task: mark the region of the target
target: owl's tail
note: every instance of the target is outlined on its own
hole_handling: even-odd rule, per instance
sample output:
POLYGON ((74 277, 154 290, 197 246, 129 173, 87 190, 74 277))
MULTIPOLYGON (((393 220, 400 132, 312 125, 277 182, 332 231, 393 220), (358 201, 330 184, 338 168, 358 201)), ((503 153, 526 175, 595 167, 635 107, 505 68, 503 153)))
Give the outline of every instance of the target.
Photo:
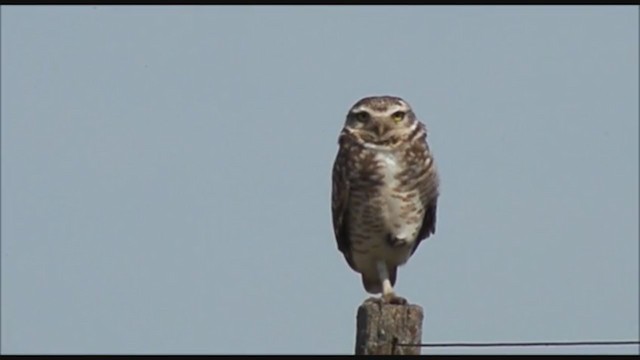
MULTIPOLYGON (((382 282, 375 270, 370 272, 363 272, 361 277, 363 285, 366 291, 371 294, 378 294, 382 293, 382 282)), ((392 266, 388 268, 389 275, 389 279, 393 287, 396 282, 397 268, 396 266, 392 266)))

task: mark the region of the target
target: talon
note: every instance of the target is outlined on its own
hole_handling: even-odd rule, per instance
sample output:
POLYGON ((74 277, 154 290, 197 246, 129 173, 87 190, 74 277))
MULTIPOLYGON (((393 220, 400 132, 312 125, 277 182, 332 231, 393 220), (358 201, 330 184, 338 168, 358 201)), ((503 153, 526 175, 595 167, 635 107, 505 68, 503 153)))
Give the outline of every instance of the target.
POLYGON ((382 301, 385 303, 397 305, 405 305, 409 302, 403 297, 398 296, 392 293, 388 294, 384 294, 382 297, 382 301))
POLYGON ((405 298, 397 296, 394 296, 390 301, 391 304, 402 305, 406 305, 408 302, 405 298))

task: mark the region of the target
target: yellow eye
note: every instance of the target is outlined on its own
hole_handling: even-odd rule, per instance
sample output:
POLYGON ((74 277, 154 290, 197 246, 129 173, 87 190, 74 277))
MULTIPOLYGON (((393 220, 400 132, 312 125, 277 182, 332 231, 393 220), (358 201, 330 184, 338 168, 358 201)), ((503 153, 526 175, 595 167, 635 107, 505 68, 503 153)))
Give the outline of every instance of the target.
POLYGON ((401 111, 396 111, 398 112, 394 112, 391 116, 392 120, 396 121, 394 122, 399 122, 403 120, 406 114, 405 112, 401 111))

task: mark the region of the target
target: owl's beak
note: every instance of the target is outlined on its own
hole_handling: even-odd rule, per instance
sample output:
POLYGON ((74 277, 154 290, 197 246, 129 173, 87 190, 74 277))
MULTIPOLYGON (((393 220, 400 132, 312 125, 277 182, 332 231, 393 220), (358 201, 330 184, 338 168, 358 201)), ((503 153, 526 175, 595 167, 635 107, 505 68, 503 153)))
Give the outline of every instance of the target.
POLYGON ((380 137, 385 133, 386 129, 386 128, 383 123, 379 122, 380 123, 377 123, 375 128, 376 130, 376 134, 380 137))

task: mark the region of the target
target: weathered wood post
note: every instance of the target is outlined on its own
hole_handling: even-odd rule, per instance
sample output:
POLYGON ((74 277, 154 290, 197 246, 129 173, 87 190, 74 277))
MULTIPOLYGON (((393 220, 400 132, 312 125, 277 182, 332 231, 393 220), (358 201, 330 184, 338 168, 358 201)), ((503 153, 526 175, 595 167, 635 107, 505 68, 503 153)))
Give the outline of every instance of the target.
POLYGON ((399 305, 384 303, 378 298, 371 297, 363 302, 359 307, 357 313, 357 326, 355 355, 420 355, 421 348, 417 346, 399 346, 396 344, 421 344, 423 312, 422 306, 414 304, 399 305))

